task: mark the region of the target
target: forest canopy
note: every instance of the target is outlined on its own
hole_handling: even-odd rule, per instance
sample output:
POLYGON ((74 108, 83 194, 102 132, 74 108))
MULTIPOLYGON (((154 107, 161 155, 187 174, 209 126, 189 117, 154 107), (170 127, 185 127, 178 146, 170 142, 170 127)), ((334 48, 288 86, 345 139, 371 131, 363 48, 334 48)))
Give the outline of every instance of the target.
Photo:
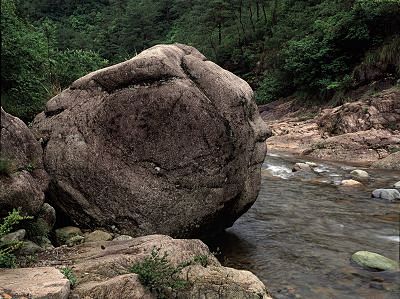
POLYGON ((29 122, 40 111, 47 100, 81 76, 96 69, 128 59, 145 49, 159 43, 185 43, 197 48, 210 59, 247 80, 256 91, 256 98, 259 103, 265 103, 293 94, 310 99, 328 100, 336 93, 354 85, 356 70, 378 69, 385 74, 399 78, 400 68, 400 0, 190 0, 1 0, 1 24, 2 38, 1 61, 1 102, 7 111, 29 122))

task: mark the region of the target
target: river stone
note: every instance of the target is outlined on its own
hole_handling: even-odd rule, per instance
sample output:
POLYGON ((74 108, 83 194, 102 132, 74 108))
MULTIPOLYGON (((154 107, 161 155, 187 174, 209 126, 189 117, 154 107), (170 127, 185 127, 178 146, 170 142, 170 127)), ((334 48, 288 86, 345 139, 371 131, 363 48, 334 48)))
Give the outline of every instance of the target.
POLYGON ((399 189, 400 189, 400 181, 398 182, 396 182, 393 186, 394 188, 399 189))
POLYGON ((347 179, 349 180, 342 180, 341 183, 342 186, 350 187, 352 186, 356 187, 360 187, 364 185, 360 182, 352 179, 347 179))
POLYGON ((47 173, 43 170, 42 150, 41 146, 29 129, 22 120, 7 113, 1 107, 1 130, 0 147, 1 151, 0 156, 1 160, 8 164, 6 173, 0 175, 0 218, 6 216, 14 208, 21 208, 22 212, 32 216, 37 214, 41 207, 44 201, 44 192, 46 189, 49 181, 47 173))
POLYGON ((395 261, 385 257, 379 254, 367 251, 358 251, 352 255, 352 260, 356 263, 363 267, 368 269, 372 269, 384 271, 385 270, 397 270, 399 267, 398 262, 395 261))
POLYGON ((52 202, 79 226, 98 227, 107 230, 114 224, 119 233, 138 236, 157 232, 177 236, 205 235, 218 232, 229 226, 253 204, 260 188, 260 169, 266 153, 265 141, 268 132, 255 104, 252 90, 246 82, 207 59, 195 49, 184 45, 156 45, 127 61, 89 74, 77 80, 68 88, 48 102, 44 112, 38 115, 33 122, 33 129, 38 138, 43 138, 46 168, 53 180, 49 193, 52 202))
POLYGON ((85 238, 85 242, 91 242, 104 241, 108 241, 112 239, 112 235, 107 232, 106 232, 99 230, 95 230, 87 235, 85 238))
POLYGON ((364 179, 370 178, 369 177, 369 176, 368 172, 367 172, 363 170, 357 169, 350 172, 350 174, 351 174, 353 178, 364 179))
POLYGON ((124 241, 133 239, 134 238, 128 235, 120 235, 116 237, 112 240, 119 241, 124 241))
POLYGON ((70 291, 70 283, 59 270, 53 267, 36 267, 34 268, 4 269, 0 269, 0 290, 3 288, 10 291, 16 296, 12 298, 24 298, 23 296, 30 298, 67 299, 70 291))
POLYGON ((394 189, 377 189, 372 192, 372 197, 377 198, 379 198, 391 201, 398 200, 400 199, 400 193, 398 190, 394 189))
POLYGON ((293 172, 302 171, 312 171, 312 169, 309 164, 305 163, 296 163, 293 168, 292 170, 293 172))
POLYGON ((21 241, 23 240, 26 234, 26 233, 25 229, 20 229, 14 232, 9 233, 3 236, 0 240, 2 242, 6 242, 21 241))

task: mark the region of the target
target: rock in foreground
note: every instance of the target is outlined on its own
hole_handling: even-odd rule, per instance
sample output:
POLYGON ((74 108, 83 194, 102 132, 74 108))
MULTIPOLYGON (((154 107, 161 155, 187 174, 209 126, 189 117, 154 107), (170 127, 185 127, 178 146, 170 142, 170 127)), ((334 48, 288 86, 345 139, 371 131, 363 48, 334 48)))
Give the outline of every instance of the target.
POLYGON ((13 298, 40 298, 63 299, 67 299, 70 291, 70 283, 59 270, 53 267, 38 267, 36 268, 3 269, 0 269, 0 292, 11 293, 13 298))
POLYGON ((372 193, 372 197, 377 198, 379 198, 391 201, 398 200, 400 200, 400 193, 398 190, 394 189, 375 189, 372 193))
POLYGON ((260 185, 260 167, 265 155, 267 131, 253 99, 253 92, 246 82, 208 60, 194 48, 182 45, 160 45, 145 51, 130 60, 92 73, 76 81, 67 89, 47 103, 45 111, 36 117, 33 126, 38 137, 42 137, 46 145, 44 158, 47 170, 53 181, 50 192, 53 202, 71 218, 73 222, 82 226, 109 228, 114 225, 116 232, 138 236, 154 233, 161 233, 176 236, 192 236, 219 231, 229 226, 252 205, 256 198, 260 185))
MULTIPOLYGON (((81 298, 156 298, 156 294, 140 282, 138 275, 130 272, 131 266, 149 257, 151 253, 155 248, 159 250, 160 257, 167 253, 167 259, 170 264, 175 266, 201 257, 202 263, 194 263, 183 268, 180 277, 188 282, 186 288, 174 290, 167 290, 169 298, 262 298, 266 299, 270 297, 263 283, 254 275, 250 272, 237 270, 221 266, 217 259, 211 254, 206 245, 199 240, 172 239, 171 237, 160 235, 152 235, 132 239, 127 241, 106 241, 86 243, 66 250, 50 256, 58 257, 58 261, 69 265, 77 279, 77 284, 71 292, 71 296, 77 295, 81 298)), ((49 260, 49 252, 43 256, 39 255, 39 262, 52 263, 57 261, 49 260)))

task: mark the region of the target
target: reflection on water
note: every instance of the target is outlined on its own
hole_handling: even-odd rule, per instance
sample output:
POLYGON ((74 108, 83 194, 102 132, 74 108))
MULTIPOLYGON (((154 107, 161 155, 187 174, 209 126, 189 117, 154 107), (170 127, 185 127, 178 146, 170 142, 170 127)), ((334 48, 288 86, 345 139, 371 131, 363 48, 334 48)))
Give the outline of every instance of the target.
POLYGON ((251 209, 210 246, 220 248, 224 265, 250 270, 264 282, 276 298, 399 298, 400 292, 399 286, 400 278, 399 273, 367 271, 350 262, 350 257, 355 251, 364 250, 376 252, 395 260, 399 260, 399 203, 390 203, 370 198, 371 191, 376 188, 387 188, 400 179, 400 172, 369 170, 371 178, 364 188, 344 188, 336 185, 343 179, 349 177, 349 173, 354 167, 344 165, 314 161, 318 163, 317 172, 309 174, 294 173, 290 171, 294 163, 300 161, 290 157, 274 155, 266 157, 262 173, 262 186, 258 199, 251 209))

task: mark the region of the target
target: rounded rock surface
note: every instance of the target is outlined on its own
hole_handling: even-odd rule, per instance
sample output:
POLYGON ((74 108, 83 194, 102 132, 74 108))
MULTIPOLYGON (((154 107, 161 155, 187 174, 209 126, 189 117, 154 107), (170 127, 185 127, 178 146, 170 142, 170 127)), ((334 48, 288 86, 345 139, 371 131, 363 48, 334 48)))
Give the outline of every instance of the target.
POLYGON ((353 178, 364 179, 370 178, 369 177, 369 176, 368 172, 364 171, 365 170, 356 169, 350 172, 350 174, 351 174, 353 178))
POLYGON ((357 186, 359 187, 364 185, 360 182, 352 179, 347 179, 349 180, 342 180, 341 183, 342 186, 350 186, 348 187, 352 186, 357 187, 357 186))
POLYGON ((397 270, 399 267, 398 262, 395 261, 373 252, 365 251, 358 251, 352 255, 351 259, 358 264, 363 267, 368 269, 381 270, 379 271, 392 270, 397 270))
POLYGON ((400 199, 400 192, 396 189, 377 189, 372 192, 372 197, 377 198, 379 198, 391 201, 398 200, 400 199))
POLYGON ((45 164, 53 182, 49 193, 53 202, 79 226, 109 228, 114 224, 121 234, 143 235, 157 232, 181 237, 214 233, 232 225, 235 220, 249 208, 256 199, 260 186, 260 168, 265 156, 267 129, 258 112, 250 86, 241 79, 208 60, 194 48, 184 45, 157 45, 127 61, 89 74, 77 80, 67 89, 47 103, 45 111, 35 118, 33 128, 38 138, 43 138, 45 146, 45 164))

